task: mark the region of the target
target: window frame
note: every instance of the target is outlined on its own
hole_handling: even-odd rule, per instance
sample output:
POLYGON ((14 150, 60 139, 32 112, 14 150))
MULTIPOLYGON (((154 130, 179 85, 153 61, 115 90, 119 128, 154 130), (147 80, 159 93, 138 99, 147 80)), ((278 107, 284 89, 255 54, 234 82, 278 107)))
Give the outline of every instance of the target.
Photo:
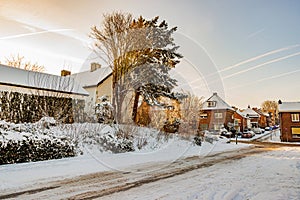
POLYGON ((216 101, 208 101, 207 104, 208 102, 208 107, 216 107, 216 101))
POLYGON ((221 112, 218 112, 214 113, 215 120, 216 119, 222 119, 223 117, 223 113, 221 112))
POLYGON ((299 115, 299 113, 291 113, 291 121, 294 122, 300 122, 299 115))

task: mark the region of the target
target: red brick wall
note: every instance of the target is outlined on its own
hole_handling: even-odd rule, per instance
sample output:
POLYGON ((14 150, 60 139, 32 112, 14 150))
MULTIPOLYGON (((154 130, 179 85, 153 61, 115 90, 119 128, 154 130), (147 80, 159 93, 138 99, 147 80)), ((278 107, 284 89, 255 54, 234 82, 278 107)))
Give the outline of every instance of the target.
POLYGON ((296 141, 300 142, 300 138, 292 138, 292 127, 300 127, 300 122, 292 122, 291 115, 291 113, 280 113, 280 121, 281 137, 281 141, 290 141, 288 142, 296 141))
POLYGON ((203 111, 203 113, 207 114, 207 119, 200 119, 199 126, 200 129, 202 123, 203 124, 207 124, 209 130, 210 130, 214 129, 214 125, 217 124, 221 124, 227 126, 228 122, 233 123, 233 121, 232 117, 234 113, 233 111, 229 110, 205 110, 207 111, 203 111), (215 113, 222 113, 222 118, 218 119, 215 118, 215 113))
POLYGON ((240 127, 240 131, 244 132, 243 131, 245 130, 243 129, 247 127, 247 119, 246 119, 240 115, 235 112, 234 114, 234 118, 240 120, 239 127, 240 127))

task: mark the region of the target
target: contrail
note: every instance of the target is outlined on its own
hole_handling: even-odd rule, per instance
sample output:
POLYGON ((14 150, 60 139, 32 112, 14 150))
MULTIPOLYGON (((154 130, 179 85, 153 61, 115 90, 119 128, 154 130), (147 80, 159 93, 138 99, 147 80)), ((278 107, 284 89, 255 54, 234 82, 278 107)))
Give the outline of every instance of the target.
POLYGON ((295 48, 300 46, 299 44, 295 45, 289 46, 286 47, 271 51, 261 55, 254 57, 238 63, 227 67, 221 70, 219 70, 219 72, 223 72, 237 67, 244 64, 254 61, 267 56, 277 53, 291 49, 295 48))
POLYGON ((240 74, 245 73, 245 72, 253 70, 269 64, 276 62, 292 57, 299 55, 300 55, 300 52, 298 52, 293 54, 292 54, 282 57, 275 59, 272 60, 258 65, 252 67, 238 72, 232 74, 227 76, 223 77, 223 80, 237 75, 240 74))
POLYGON ((243 87, 249 86, 256 83, 261 82, 272 79, 278 78, 289 75, 300 72, 300 69, 299 69, 297 70, 296 70, 288 72, 282 74, 276 75, 269 77, 258 80, 254 82, 242 85, 241 85, 234 87, 228 88, 228 90, 231 90, 243 87))
POLYGON ((255 32, 248 35, 247 37, 248 39, 253 37, 259 34, 265 30, 265 28, 263 28, 255 32))
POLYGON ((74 29, 54 29, 52 30, 47 30, 41 31, 30 33, 26 33, 14 35, 2 37, 0 37, 0 40, 5 40, 19 38, 27 36, 38 35, 38 34, 51 33, 64 32, 68 31, 72 31, 74 29))

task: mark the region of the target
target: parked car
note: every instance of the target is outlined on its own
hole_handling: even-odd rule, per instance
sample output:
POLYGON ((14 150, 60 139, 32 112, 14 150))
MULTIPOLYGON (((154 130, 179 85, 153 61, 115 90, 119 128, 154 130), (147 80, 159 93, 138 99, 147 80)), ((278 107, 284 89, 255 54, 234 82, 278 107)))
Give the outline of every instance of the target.
POLYGON ((250 130, 251 131, 247 130, 249 131, 244 131, 242 134, 242 138, 251 138, 256 135, 255 134, 254 132, 250 130))
POLYGON ((280 127, 277 125, 275 125, 271 128, 274 130, 278 129, 280 127))
POLYGON ((253 132, 256 134, 261 134, 262 132, 260 128, 253 128, 253 132))
POLYGON ((225 129, 221 129, 220 131, 220 135, 225 137, 228 138, 235 137, 235 134, 231 133, 233 132, 228 131, 225 129))
POLYGON ((242 136, 243 132, 240 132, 240 131, 235 134, 238 136, 242 136))
POLYGON ((265 131, 270 131, 272 129, 269 127, 265 127, 265 131))
POLYGON ((262 133, 266 132, 265 131, 265 129, 261 128, 260 128, 262 133))

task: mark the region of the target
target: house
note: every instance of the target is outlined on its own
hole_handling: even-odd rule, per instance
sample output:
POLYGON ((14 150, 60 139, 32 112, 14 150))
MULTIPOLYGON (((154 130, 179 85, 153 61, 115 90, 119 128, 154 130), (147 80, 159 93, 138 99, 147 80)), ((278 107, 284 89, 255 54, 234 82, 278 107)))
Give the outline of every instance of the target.
POLYGON ((258 126, 262 128, 264 128, 268 126, 270 126, 269 115, 270 114, 263 112, 261 109, 255 108, 252 109, 259 114, 258 126))
POLYGON ((100 97, 105 96, 107 96, 111 102, 112 94, 112 71, 110 67, 101 67, 101 65, 97 63, 91 63, 90 69, 86 71, 77 73, 70 75, 73 78, 90 94, 86 100, 85 111, 88 112, 94 109, 92 109, 95 104, 98 103, 100 97))
POLYGON ((280 137, 281 141, 290 142, 300 142, 300 102, 283 102, 279 101, 279 113, 280 125, 281 133, 280 137))
POLYGON ((233 117, 235 110, 220 97, 217 93, 213 93, 213 95, 204 102, 202 111, 203 111, 200 116, 199 127, 200 130, 212 130, 217 131, 221 129, 223 127, 233 127, 233 117))
POLYGON ((242 113, 239 109, 235 109, 234 116, 233 115, 234 119, 234 127, 237 131, 242 132, 247 129, 250 128, 250 118, 242 113))
POLYGON ((240 112, 242 113, 242 114, 250 119, 250 127, 247 128, 259 127, 259 121, 260 115, 252 109, 251 108, 249 105, 248 108, 240 112))
POLYGON ((76 113, 78 117, 82 111, 80 105, 84 104, 84 98, 89 94, 72 78, 59 76, 38 72, 29 71, 4 65, 0 65, 0 119, 17 123, 24 122, 34 122, 45 116, 50 116, 63 121, 64 122, 73 122, 75 119, 74 113, 76 113))

